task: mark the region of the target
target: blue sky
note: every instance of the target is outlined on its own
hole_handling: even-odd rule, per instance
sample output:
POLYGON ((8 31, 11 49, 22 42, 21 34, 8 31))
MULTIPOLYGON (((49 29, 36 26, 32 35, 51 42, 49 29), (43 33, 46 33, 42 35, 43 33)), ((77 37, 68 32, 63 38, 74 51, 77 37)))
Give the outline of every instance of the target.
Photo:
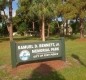
POLYGON ((17 6, 18 0, 14 0, 16 1, 13 1, 13 7, 15 11, 18 7, 17 6))
MULTIPOLYGON (((18 1, 19 0, 15 0, 14 2, 13 0, 12 6, 13 10, 12 11, 13 14, 11 15, 15 16, 16 15, 16 11, 18 7, 17 5, 18 1)), ((6 7, 5 12, 8 16, 9 14, 9 9, 10 8, 6 7)))

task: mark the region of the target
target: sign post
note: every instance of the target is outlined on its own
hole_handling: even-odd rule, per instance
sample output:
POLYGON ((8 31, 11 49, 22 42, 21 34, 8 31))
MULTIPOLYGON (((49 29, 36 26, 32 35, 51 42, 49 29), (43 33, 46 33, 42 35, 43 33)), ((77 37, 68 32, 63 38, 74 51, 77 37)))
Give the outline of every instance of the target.
POLYGON ((11 53, 12 63, 12 67, 16 67, 19 63, 24 63, 34 61, 49 60, 54 59, 58 59, 65 60, 65 45, 64 38, 62 38, 56 41, 49 41, 41 42, 27 43, 15 43, 13 40, 11 43, 11 53))

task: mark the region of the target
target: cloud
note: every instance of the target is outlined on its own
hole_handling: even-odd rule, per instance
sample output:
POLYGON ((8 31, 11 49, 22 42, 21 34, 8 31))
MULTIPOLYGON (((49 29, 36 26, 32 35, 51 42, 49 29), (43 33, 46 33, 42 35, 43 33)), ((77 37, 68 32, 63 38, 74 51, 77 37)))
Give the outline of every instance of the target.
MULTIPOLYGON (((5 14, 9 17, 9 9, 7 7, 5 10, 5 14)), ((12 10, 12 17, 15 17, 16 15, 16 10, 12 10)), ((3 15, 3 12, 2 13, 3 15)))
POLYGON ((12 15, 14 18, 16 15, 16 10, 13 10, 12 15))

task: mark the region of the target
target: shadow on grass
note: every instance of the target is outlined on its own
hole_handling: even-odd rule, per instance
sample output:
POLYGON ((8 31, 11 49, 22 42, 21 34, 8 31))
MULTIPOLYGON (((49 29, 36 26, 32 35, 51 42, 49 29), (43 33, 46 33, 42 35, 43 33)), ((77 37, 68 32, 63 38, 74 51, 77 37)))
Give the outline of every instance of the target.
POLYGON ((73 40, 79 39, 79 36, 75 36, 71 35, 72 36, 65 36, 65 39, 68 40, 68 39, 73 40))
POLYGON ((33 71, 29 78, 25 78, 21 80, 65 80, 65 78, 59 73, 51 68, 49 65, 43 63, 33 71))
POLYGON ((30 37, 26 37, 14 38, 14 41, 18 41, 29 40, 40 40, 40 38, 36 37, 32 37, 34 36, 30 37))
MULTIPOLYGON (((47 40, 45 41, 50 40, 57 40, 61 38, 59 37, 64 37, 66 42, 68 40, 70 39, 71 40, 79 39, 79 37, 75 36, 51 36, 45 39, 47 40)), ((30 40, 41 40, 41 38, 39 37, 29 36, 25 37, 27 36, 20 36, 12 38, 15 40, 13 41, 17 41, 30 40)), ((10 41, 9 38, 10 37, 0 37, 0 42, 6 41, 10 41)))
POLYGON ((70 55, 75 59, 82 65, 85 67, 86 67, 86 63, 85 65, 80 59, 79 56, 78 56, 75 54, 70 55))
MULTIPOLYGON (((30 36, 32 37, 26 37, 22 36, 20 37, 16 37, 12 38, 15 40, 13 41, 17 41, 28 40, 39 40, 41 38, 35 37, 30 36)), ((9 38, 10 37, 0 37, 0 42, 6 41, 10 41, 9 38)))
POLYGON ((0 42, 7 41, 9 41, 9 38, 7 37, 0 37, 0 42))
POLYGON ((61 38, 59 37, 64 37, 65 39, 65 41, 70 40, 74 40, 79 39, 79 36, 75 36, 71 35, 69 36, 57 36, 46 38, 46 40, 56 40, 61 38))

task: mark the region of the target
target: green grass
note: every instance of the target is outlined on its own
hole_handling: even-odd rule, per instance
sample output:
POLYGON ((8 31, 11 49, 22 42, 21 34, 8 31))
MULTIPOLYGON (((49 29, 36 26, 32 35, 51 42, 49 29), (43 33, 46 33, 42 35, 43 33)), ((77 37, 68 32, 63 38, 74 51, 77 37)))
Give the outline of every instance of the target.
POLYGON ((76 40, 73 41, 69 40, 67 41, 66 42, 66 52, 67 60, 70 64, 71 62, 71 66, 63 70, 61 70, 61 75, 62 73, 65 78, 65 80, 85 80, 86 78, 86 56, 85 58, 86 54, 86 41, 84 42, 76 40))
MULTIPOLYGON (((48 65, 44 65, 46 66, 46 68, 50 69, 50 74, 44 75, 43 75, 39 72, 35 71, 37 70, 28 69, 28 68, 24 70, 22 70, 17 73, 16 74, 16 75, 11 74, 11 62, 10 43, 9 45, 10 41, 9 43, 8 38, 1 38, 0 41, 0 80, 86 80, 86 41, 81 41, 74 39, 67 39, 65 40, 66 54, 66 62, 67 66, 65 68, 58 70, 54 70, 50 67, 48 65)), ((29 42, 40 41, 40 39, 36 38, 32 38, 34 40, 31 40, 31 38, 15 38, 16 41, 19 42, 29 42)), ((39 69, 40 69, 40 67, 36 68, 39 69)))

